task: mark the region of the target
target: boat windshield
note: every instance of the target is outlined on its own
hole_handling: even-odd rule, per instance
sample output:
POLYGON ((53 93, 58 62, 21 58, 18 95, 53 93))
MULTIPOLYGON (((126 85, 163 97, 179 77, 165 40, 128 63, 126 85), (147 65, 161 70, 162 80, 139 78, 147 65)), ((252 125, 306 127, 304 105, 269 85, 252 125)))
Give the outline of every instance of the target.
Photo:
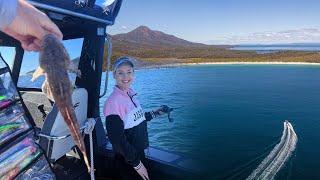
POLYGON ((2 47, 1 45, 0 50, 0 52, 6 62, 7 62, 11 69, 12 69, 14 59, 15 53, 15 47, 2 47))
MULTIPOLYGON (((40 88, 44 80, 44 76, 40 76, 39 78, 34 81, 31 81, 32 76, 35 70, 38 68, 39 64, 39 53, 35 52, 29 52, 25 51, 22 62, 22 64, 18 81, 18 87, 29 88, 40 88)), ((70 56, 71 61, 72 59, 72 64, 76 67, 77 67, 79 62, 79 58, 81 54, 82 46, 83 42, 83 38, 78 38, 80 39, 74 39, 62 41, 66 49, 70 56)), ((74 74, 70 74, 70 78, 73 84, 75 81, 76 76, 74 74)))
POLYGON ((115 4, 116 4, 115 1, 117 0, 97 0, 96 3, 98 5, 102 7, 103 7, 104 11, 104 13, 108 14, 112 14, 113 10, 114 12, 115 4))

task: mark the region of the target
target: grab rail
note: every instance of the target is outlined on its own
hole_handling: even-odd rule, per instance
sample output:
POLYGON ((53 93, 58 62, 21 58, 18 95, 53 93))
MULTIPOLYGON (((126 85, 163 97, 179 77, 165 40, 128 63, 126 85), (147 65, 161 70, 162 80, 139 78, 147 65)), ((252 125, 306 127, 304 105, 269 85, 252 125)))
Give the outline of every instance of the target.
POLYGON ((100 96, 99 94, 99 98, 103 97, 106 93, 107 92, 108 80, 108 76, 110 69, 111 60, 112 48, 112 42, 111 38, 107 33, 105 38, 108 45, 107 58, 107 64, 106 75, 104 89, 103 93, 100 96))
MULTIPOLYGON (((59 136, 55 136, 46 134, 39 132, 41 133, 37 134, 37 136, 47 138, 49 140, 59 140, 64 139, 72 135, 70 134, 59 136)), ((82 131, 87 127, 85 126, 84 126, 80 128, 80 131, 82 131)))

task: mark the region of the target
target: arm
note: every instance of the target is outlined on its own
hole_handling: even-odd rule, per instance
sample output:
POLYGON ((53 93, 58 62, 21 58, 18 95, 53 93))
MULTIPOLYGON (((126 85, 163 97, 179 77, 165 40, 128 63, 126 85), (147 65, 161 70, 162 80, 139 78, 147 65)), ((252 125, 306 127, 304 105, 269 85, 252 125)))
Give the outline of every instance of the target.
POLYGON ((161 107, 157 109, 149 112, 146 112, 145 115, 146 120, 149 121, 153 119, 161 116, 167 113, 168 113, 174 109, 170 108, 166 105, 161 105, 163 106, 159 106, 161 107))
POLYGON ((1 31, 18 40, 21 42, 21 46, 26 50, 33 51, 39 51, 40 47, 40 42, 46 34, 52 34, 56 36, 61 41, 63 36, 59 29, 44 13, 40 11, 24 0, 0 0, 1 24, 1 31))
POLYGON ((106 128, 108 132, 108 136, 112 144, 113 148, 114 151, 124 156, 124 157, 128 163, 134 167, 138 166, 140 162, 140 158, 137 151, 136 150, 126 139, 124 132, 124 126, 123 122, 120 117, 121 116, 115 115, 108 115, 106 118, 106 128))
POLYGON ((156 116, 152 115, 154 114, 153 111, 149 111, 151 112, 145 112, 145 117, 147 121, 153 120, 152 119, 156 116))

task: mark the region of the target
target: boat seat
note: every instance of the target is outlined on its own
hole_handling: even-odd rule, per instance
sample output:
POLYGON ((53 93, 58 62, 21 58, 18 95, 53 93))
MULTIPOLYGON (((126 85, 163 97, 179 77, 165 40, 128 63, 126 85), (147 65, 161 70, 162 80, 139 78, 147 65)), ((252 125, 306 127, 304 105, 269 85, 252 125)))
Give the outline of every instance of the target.
MULTIPOLYGON (((72 150, 75 145, 72 137, 70 136, 64 138, 60 138, 70 134, 69 129, 65 122, 56 105, 54 105, 52 109, 46 117, 42 129, 41 128, 39 143, 45 151, 48 158, 51 162, 54 162, 72 150)), ((75 112, 80 128, 84 126, 87 119, 87 109, 88 95, 87 91, 83 88, 74 89, 72 96, 72 99, 75 112)))
POLYGON ((21 92, 22 97, 26 106, 30 113, 37 127, 41 129, 43 125, 43 123, 45 119, 47 114, 52 110, 53 106, 49 99, 46 96, 43 92, 29 91, 23 91, 25 92, 21 92))

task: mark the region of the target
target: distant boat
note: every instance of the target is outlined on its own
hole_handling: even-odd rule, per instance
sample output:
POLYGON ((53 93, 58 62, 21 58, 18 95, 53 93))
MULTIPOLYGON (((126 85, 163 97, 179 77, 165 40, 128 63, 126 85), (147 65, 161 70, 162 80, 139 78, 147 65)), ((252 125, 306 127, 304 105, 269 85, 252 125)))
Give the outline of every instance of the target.
POLYGON ((249 176, 246 180, 266 180, 273 179, 281 168, 283 167, 286 162, 290 157, 293 151, 295 150, 298 138, 290 122, 286 120, 285 119, 283 134, 280 141, 273 149, 269 154, 260 164, 249 176))

